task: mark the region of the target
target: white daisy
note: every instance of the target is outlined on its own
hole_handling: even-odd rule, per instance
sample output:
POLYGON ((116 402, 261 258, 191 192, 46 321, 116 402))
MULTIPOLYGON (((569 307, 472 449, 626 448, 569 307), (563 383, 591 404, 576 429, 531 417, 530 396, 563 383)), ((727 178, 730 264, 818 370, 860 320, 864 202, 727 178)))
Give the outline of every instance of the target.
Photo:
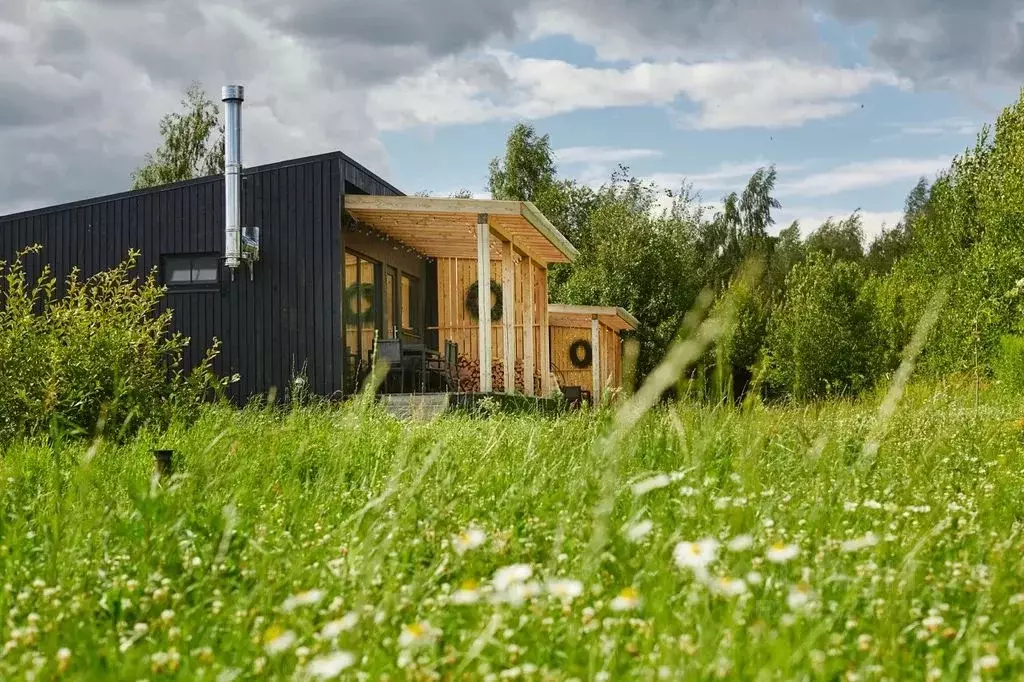
POLYGON ((451 603, 458 605, 466 605, 478 602, 480 598, 479 585, 477 581, 473 580, 466 580, 460 586, 451 596, 451 603))
POLYGON ((747 591, 747 586, 744 580, 739 578, 734 579, 727 576, 722 576, 711 581, 710 586, 713 591, 718 594, 729 597, 741 595, 747 591))
POLYGON ((306 665, 306 671, 310 676, 320 679, 333 679, 339 676, 341 672, 355 664, 355 658, 353 654, 345 651, 337 651, 313 659, 306 665))
POLYGON ((341 618, 336 620, 330 621, 324 625, 320 633, 323 638, 329 640, 334 640, 342 633, 352 629, 357 624, 359 616, 356 612, 350 612, 341 618))
POLYGON ((440 630, 436 629, 427 621, 422 621, 403 626, 397 643, 403 648, 411 648, 432 643, 440 635, 440 630))
POLYGON ((785 563, 799 555, 799 548, 795 545, 789 545, 782 543, 775 543, 768 548, 765 556, 770 561, 774 563, 785 563))
POLYGON ((264 645, 265 651, 272 656, 285 652, 293 647, 297 641, 297 636, 292 630, 270 630, 267 634, 264 645))
POLYGON ((583 590, 583 586, 580 581, 572 579, 556 579, 547 581, 547 587, 549 592, 552 596, 561 600, 567 603, 571 601, 582 594, 583 590))
POLYGON ((806 584, 801 584, 791 588, 787 597, 787 604, 790 609, 794 611, 800 610, 810 602, 811 598, 811 593, 810 586, 806 584))
POLYGON ((733 538, 728 542, 727 547, 730 551, 737 552, 748 550, 753 546, 754 541, 752 536, 748 534, 742 534, 733 538))
POLYGON ((609 605, 612 610, 618 612, 637 609, 640 605, 641 601, 638 591, 632 587, 626 587, 616 597, 612 599, 609 605))
POLYGON ((532 569, 530 565, 526 564, 513 564, 508 566, 502 567, 496 570, 492 579, 495 589, 499 591, 503 591, 513 584, 527 581, 532 575, 532 569))
POLYGON ((871 531, 861 537, 844 541, 841 545, 841 551, 846 553, 858 551, 876 545, 879 541, 878 536, 871 531))
POLYGON ((322 589, 312 589, 288 597, 282 604, 282 609, 286 612, 290 612, 302 606, 314 605, 322 601, 326 594, 322 589))
POLYGON ((470 550, 475 549, 483 545, 486 540, 486 533, 481 529, 475 526, 468 528, 452 537, 452 545, 454 550, 460 555, 470 550))
POLYGON ((707 538, 696 542, 680 542, 675 547, 673 553, 676 564, 681 568, 688 568, 700 571, 716 560, 719 544, 715 538, 707 538))
POLYGON ((630 526, 626 530, 626 537, 632 542, 638 542, 651 532, 653 528, 653 522, 648 519, 644 519, 630 526))

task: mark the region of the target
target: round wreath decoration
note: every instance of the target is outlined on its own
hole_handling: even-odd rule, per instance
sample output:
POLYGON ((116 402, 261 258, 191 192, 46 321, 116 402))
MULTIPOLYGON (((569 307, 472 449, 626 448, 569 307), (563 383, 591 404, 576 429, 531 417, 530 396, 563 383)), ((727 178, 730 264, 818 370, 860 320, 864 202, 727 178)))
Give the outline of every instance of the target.
POLYGON ((591 345, 587 340, 579 339, 572 343, 569 349, 569 358, 572 365, 578 369, 590 367, 592 363, 592 349, 591 345), (582 350, 582 358, 580 354, 582 350))
POLYGON ((345 295, 346 315, 349 320, 365 322, 372 322, 374 317, 373 304, 373 300, 375 292, 373 284, 367 283, 361 284, 353 284, 346 289, 345 295), (357 312, 355 303, 357 299, 361 299, 365 302, 369 298, 370 303, 363 312, 357 312))
MULTIPOLYGON (((503 291, 501 285, 492 280, 490 283, 490 290, 495 299, 490 311, 490 321, 495 322, 501 319, 503 310, 503 302, 502 297, 503 291)), ((471 284, 467 291, 465 303, 466 308, 474 319, 479 319, 478 290, 478 281, 471 284)))

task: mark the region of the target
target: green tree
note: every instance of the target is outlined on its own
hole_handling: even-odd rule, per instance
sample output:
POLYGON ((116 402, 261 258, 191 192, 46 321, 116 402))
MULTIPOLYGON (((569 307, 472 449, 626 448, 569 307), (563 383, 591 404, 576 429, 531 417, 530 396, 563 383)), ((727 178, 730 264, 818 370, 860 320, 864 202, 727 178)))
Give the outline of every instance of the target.
POLYGON ((864 239, 862 220, 858 210, 843 220, 836 220, 829 218, 805 240, 805 249, 807 253, 820 253, 836 259, 854 262, 861 262, 864 257, 863 243, 864 239))
POLYGON ((182 111, 165 115, 160 123, 161 144, 154 152, 146 155, 145 164, 132 174, 132 189, 140 189, 224 172, 224 129, 219 120, 219 109, 197 82, 187 88, 182 103, 182 111), (216 130, 220 138, 211 141, 211 137, 216 130))
POLYGON ((770 319, 767 347, 771 383, 776 393, 804 400, 855 392, 873 384, 873 306, 860 295, 864 276, 860 266, 855 262, 840 260, 816 251, 809 254, 806 260, 794 267, 788 279, 784 298, 770 319))
POLYGON ((513 127, 507 139, 504 158, 495 157, 490 161, 488 187, 494 199, 502 200, 535 201, 541 193, 555 183, 556 171, 548 134, 538 136, 533 126, 520 122, 513 127))

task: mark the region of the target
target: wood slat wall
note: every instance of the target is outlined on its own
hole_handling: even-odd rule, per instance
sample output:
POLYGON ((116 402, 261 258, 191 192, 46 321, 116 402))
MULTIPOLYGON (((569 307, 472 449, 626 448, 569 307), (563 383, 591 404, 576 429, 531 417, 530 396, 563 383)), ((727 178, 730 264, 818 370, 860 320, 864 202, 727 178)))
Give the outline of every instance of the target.
MULTIPOLYGON (((571 363, 569 351, 573 343, 578 340, 591 341, 591 328, 580 323, 579 326, 551 326, 551 342, 552 364, 559 382, 563 385, 579 386, 586 390, 593 391, 592 367, 577 368, 571 363)), ((622 377, 622 350, 620 337, 614 330, 603 324, 599 324, 600 363, 602 390, 621 387, 622 377)))
MULTIPOLYGON (((436 260, 437 282, 437 326, 438 340, 442 348, 445 340, 450 339, 458 344, 460 357, 464 363, 475 363, 479 360, 478 342, 478 322, 470 313, 466 306, 468 290, 477 278, 477 267, 475 259, 461 258, 440 258, 436 260)), ((536 363, 534 382, 536 392, 540 392, 541 343, 546 340, 542 323, 547 317, 547 295, 546 268, 518 254, 515 266, 515 299, 516 359, 517 369, 521 374, 524 355, 524 334, 533 333, 536 363), (529 332, 525 327, 524 293, 529 281, 530 268, 533 270, 534 290, 534 326, 529 332)), ((502 323, 498 320, 492 324, 492 362, 501 376, 503 371, 504 347, 502 323)), ((491 278, 499 287, 501 283, 501 260, 491 260, 491 278)), ((472 373, 471 367, 467 364, 467 380, 472 373)))

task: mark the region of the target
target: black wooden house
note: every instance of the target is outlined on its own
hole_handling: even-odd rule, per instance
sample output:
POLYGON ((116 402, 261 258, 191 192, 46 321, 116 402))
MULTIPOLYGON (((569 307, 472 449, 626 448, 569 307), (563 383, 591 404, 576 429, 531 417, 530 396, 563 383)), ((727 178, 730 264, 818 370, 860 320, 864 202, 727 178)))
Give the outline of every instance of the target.
MULTIPOLYGON (((492 355, 528 369, 530 378, 523 391, 548 390, 546 283, 533 280, 545 278, 547 263, 571 261, 576 251, 528 202, 437 200, 435 204, 418 203, 340 151, 245 169, 240 168, 240 86, 225 87, 226 119, 226 174, 79 201, 0 217, 0 260, 9 260, 26 245, 42 244, 42 252, 25 260, 28 274, 35 277, 46 262, 60 281, 77 265, 84 277, 119 264, 131 248, 140 250, 139 275, 156 268, 167 289, 164 305, 174 309, 173 327, 191 338, 185 365, 200 361, 215 337, 223 344, 215 369, 221 376, 240 375, 230 392, 239 403, 251 396, 285 389, 296 376, 304 376, 312 393, 328 396, 354 392, 375 339, 402 332, 438 349, 442 335, 465 334, 461 352, 472 350, 480 364, 478 390, 491 390, 492 355), (448 268, 448 256, 477 264, 471 272, 490 279, 490 260, 495 257, 504 286, 520 311, 517 328, 506 305, 505 346, 492 346, 491 325, 479 322, 479 330, 439 326, 439 311, 452 308, 440 299, 459 282, 438 282, 439 259, 448 268), (361 205, 362 215, 346 209, 354 196, 393 198, 400 204, 361 205), (471 260, 477 243, 490 250, 491 258, 471 260)), ((480 292, 480 303, 490 304, 489 291, 480 292)), ((463 291, 454 293, 461 307, 463 291)))

